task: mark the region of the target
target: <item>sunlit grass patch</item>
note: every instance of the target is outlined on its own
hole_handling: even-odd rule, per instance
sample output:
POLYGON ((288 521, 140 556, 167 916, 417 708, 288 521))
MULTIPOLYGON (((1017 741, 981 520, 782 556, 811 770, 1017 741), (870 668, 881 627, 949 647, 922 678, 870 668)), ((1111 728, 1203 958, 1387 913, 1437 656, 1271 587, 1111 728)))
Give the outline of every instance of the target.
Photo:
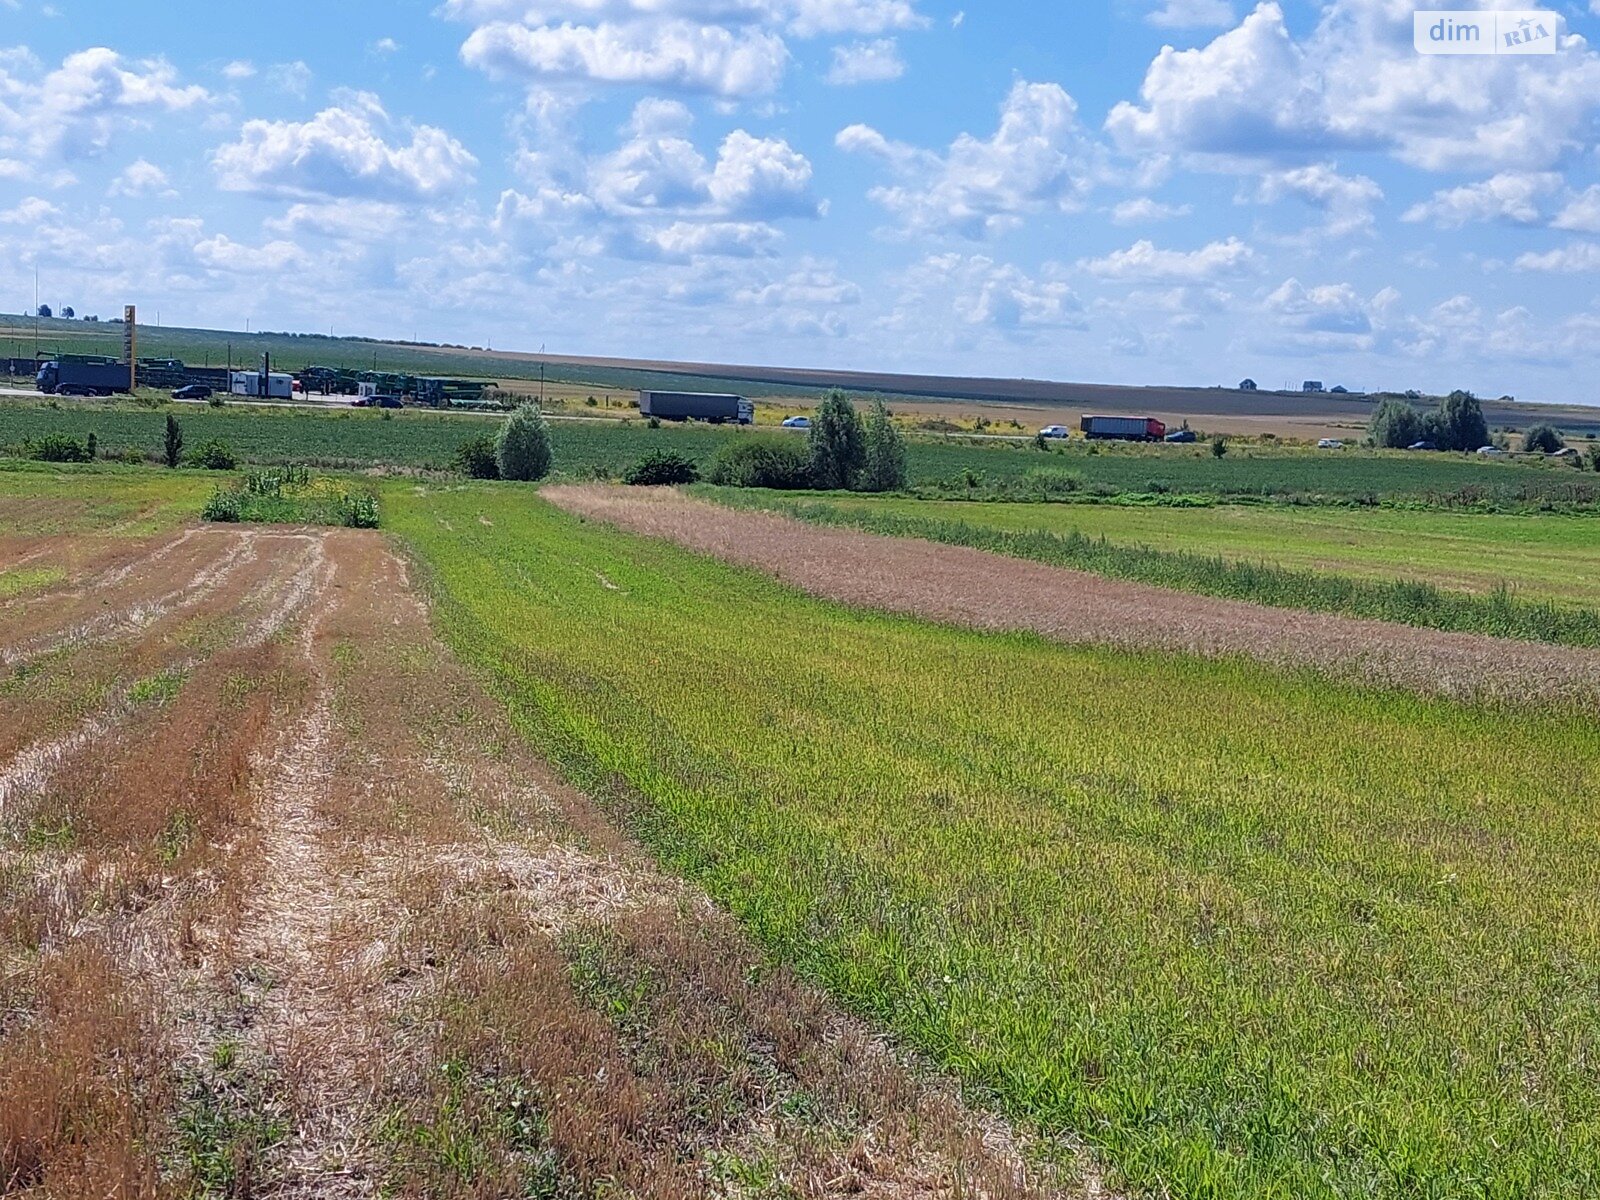
POLYGON ((1600 1081, 1592 1067, 1600 1032, 1600 909, 1589 899, 1600 832, 1600 750, 1590 713, 1499 710, 1365 688, 1239 662, 1087 648, 944 628, 813 601, 761 576, 564 516, 522 494, 487 488, 431 492, 391 491, 391 523, 427 565, 447 638, 492 679, 526 732, 585 786, 609 797, 667 862, 703 885, 779 956, 960 1073, 977 1092, 1053 1134, 1083 1136, 1134 1186, 1207 1197, 1563 1197, 1600 1188, 1600 1081))

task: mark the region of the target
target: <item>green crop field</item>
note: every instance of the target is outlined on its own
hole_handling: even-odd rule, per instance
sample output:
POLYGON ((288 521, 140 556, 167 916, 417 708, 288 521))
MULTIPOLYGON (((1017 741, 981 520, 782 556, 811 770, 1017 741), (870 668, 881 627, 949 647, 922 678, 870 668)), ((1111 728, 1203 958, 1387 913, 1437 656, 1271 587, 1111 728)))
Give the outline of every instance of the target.
MULTIPOLYGON (((895 498, 827 496, 802 502, 869 525, 877 523, 956 522, 978 529, 1012 533, 1078 534, 1121 544, 1370 579, 1406 579, 1482 593, 1507 585, 1520 597, 1600 607, 1600 523, 1591 516, 1511 515, 1386 508, 1279 506, 1148 507, 1097 504, 975 503, 895 498)), ((755 494, 740 500, 783 511, 795 510, 785 499, 755 494)))
MULTIPOLYGON (((1528 462, 1492 463, 1461 456, 1352 452, 1329 454, 1265 447, 1240 448, 1218 461, 1206 447, 1091 447, 1080 444, 1043 454, 1029 443, 999 439, 912 437, 909 447, 911 485, 946 496, 1024 499, 1073 486, 1083 494, 1142 495, 1169 502, 1174 495, 1367 504, 1401 501, 1450 506, 1593 507, 1600 499, 1600 476, 1563 466, 1528 462)), ((461 442, 494 428, 490 418, 412 410, 386 418, 375 412, 228 407, 176 407, 191 447, 221 437, 250 463, 446 469, 461 442)), ((649 429, 644 422, 554 421, 556 470, 571 477, 618 476, 644 453, 663 448, 703 463, 731 438, 750 436, 749 431, 699 426, 649 429)), ((158 454, 166 412, 115 404, 0 399, 0 452, 54 432, 83 438, 94 431, 102 448, 158 454)))
POLYGON ((858 612, 801 596, 763 577, 564 516, 520 490, 487 486, 423 489, 389 485, 385 521, 419 556, 436 597, 436 620, 456 650, 491 679, 528 736, 579 781, 610 799, 668 863, 702 884, 778 955, 959 1073, 976 1094, 1059 1138, 1084 1137, 1129 1186, 1182 1197, 1566 1197, 1600 1190, 1600 920, 1593 875, 1600 834, 1600 754, 1591 713, 1499 711, 1350 686, 1240 663, 1074 648, 858 612))

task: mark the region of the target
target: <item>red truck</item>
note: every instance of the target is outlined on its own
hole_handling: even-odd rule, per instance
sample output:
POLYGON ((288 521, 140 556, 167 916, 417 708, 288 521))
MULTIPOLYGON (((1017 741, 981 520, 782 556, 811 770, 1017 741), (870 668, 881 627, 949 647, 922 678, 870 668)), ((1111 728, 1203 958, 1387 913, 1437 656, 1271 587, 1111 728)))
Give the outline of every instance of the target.
POLYGON ((1166 435, 1166 425, 1162 422, 1151 418, 1111 416, 1085 416, 1082 420, 1081 430, 1087 438, 1098 440, 1116 440, 1154 442, 1162 441, 1166 435))

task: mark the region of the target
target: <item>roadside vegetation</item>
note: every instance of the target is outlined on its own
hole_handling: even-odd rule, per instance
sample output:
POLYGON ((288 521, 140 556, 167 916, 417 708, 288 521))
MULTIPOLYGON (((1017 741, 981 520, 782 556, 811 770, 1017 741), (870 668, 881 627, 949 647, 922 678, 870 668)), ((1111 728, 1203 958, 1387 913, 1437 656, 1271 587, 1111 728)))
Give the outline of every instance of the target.
POLYGON ((1403 399, 1392 397, 1383 400, 1374 412, 1368 429, 1374 444, 1382 448, 1399 449, 1421 446, 1437 451, 1472 452, 1491 444, 1490 431, 1479 400, 1469 392, 1455 391, 1444 399, 1437 408, 1423 410, 1403 399))
POLYGON ((389 524, 425 562, 447 640, 496 687, 527 737, 615 807, 670 865, 703 885, 779 958, 960 1073, 974 1091, 1054 1136, 1087 1138, 1127 1184, 1165 1194, 1214 1197, 1562 1197, 1600 1188, 1600 1145, 1590 1118, 1600 1094, 1587 1058, 1598 1034, 1590 969, 1600 946, 1584 908, 1600 771, 1589 712, 1501 712, 1228 661, 1068 647, 864 613, 804 597, 770 580, 491 490, 392 488, 389 524))

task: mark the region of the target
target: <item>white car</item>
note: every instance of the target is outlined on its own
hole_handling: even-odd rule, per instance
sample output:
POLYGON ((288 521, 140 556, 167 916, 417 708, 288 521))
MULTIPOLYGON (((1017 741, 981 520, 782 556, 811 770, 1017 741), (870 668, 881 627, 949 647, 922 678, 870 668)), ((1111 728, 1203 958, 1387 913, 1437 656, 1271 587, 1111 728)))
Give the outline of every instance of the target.
POLYGON ((1507 451, 1493 445, 1483 447, 1476 451, 1479 456, 1490 457, 1503 457, 1507 456, 1507 451))
POLYGON ((1058 439, 1065 439, 1070 437, 1070 429, 1062 425, 1051 425, 1044 428, 1040 431, 1040 436, 1047 438, 1058 439))
POLYGON ((782 423, 782 428, 808 429, 812 427, 810 418, 803 416, 795 416, 785 419, 782 423))
POLYGON ((1342 450, 1344 447, 1344 442, 1339 439, 1324 438, 1318 441, 1318 448, 1324 450, 1342 450))

